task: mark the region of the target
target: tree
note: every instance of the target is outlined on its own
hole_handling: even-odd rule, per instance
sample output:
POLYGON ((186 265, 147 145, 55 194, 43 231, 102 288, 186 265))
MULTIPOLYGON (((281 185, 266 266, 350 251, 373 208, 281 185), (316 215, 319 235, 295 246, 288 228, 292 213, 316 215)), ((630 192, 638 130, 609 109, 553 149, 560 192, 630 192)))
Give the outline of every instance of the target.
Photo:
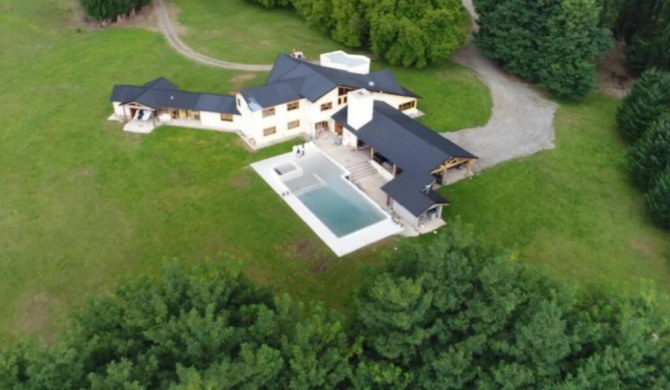
POLYGON ((115 21, 120 16, 129 14, 133 11, 141 8, 149 4, 152 0, 80 0, 82 7, 88 16, 98 21, 115 21))
POLYGON ((634 145, 629 149, 629 159, 631 166, 631 171, 635 182, 639 187, 645 191, 649 189, 670 165, 670 113, 662 116, 655 122, 650 127, 634 145))
POLYGON ((658 225, 667 229, 670 229, 670 167, 658 178, 645 198, 647 208, 652 219, 658 225))
POLYGON ((625 97, 619 106, 616 117, 618 126, 624 138, 630 142, 634 142, 641 138, 651 124, 655 122, 662 115, 670 112, 670 73, 660 71, 652 69, 643 73, 640 78, 633 86, 630 93, 625 97))
POLYGON ((220 388, 242 387, 253 388, 282 388, 335 387, 350 378, 349 360, 353 353, 342 325, 332 313, 318 306, 307 308, 285 297, 273 299, 268 291, 256 289, 238 273, 206 265, 190 270, 180 267, 171 268, 158 280, 145 278, 121 287, 111 296, 97 300, 78 317, 75 328, 54 346, 40 349, 18 347, 0 355, 0 382, 3 388, 19 387, 52 389, 79 388, 186 388, 200 384, 214 384, 220 388))
POLYGON ((584 294, 557 283, 538 272, 519 263, 509 252, 489 247, 476 239, 471 229, 457 222, 430 244, 418 242, 406 246, 391 255, 385 272, 379 272, 365 284, 357 298, 355 328, 356 334, 362 336, 366 360, 375 362, 379 371, 396 375, 409 381, 408 388, 662 388, 668 385, 669 371, 663 362, 668 356, 667 325, 654 300, 648 297, 633 299, 599 292, 584 294))
POLYGON ((480 29, 476 36, 475 42, 489 57, 499 60, 507 70, 562 97, 574 100, 582 99, 593 85, 595 72, 593 60, 608 48, 611 43, 608 30, 599 26, 599 10, 593 0, 474 0, 479 16, 478 22, 480 29))
POLYGON ((374 1, 366 0, 367 7, 366 16, 370 25, 370 45, 374 54, 382 56, 392 65, 413 66, 419 68, 451 56, 459 46, 463 44, 467 37, 465 32, 460 26, 463 21, 464 15, 460 2, 456 0, 427 0, 413 1, 403 0, 399 1, 389 0, 374 1))

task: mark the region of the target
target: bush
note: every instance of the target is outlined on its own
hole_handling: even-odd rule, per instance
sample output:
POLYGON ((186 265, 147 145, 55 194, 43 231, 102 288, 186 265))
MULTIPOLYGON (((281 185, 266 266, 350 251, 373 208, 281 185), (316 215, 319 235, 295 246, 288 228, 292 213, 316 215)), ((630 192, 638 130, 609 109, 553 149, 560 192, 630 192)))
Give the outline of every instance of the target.
POLYGON ((635 142, 644 134, 651 124, 655 122, 659 117, 666 113, 670 113, 670 73, 660 71, 653 69, 643 73, 640 78, 634 85, 630 93, 624 98, 619 107, 616 116, 618 126, 624 138, 630 142, 635 142))
POLYGON ((648 190, 670 165, 670 114, 666 114, 653 123, 645 133, 629 150, 629 158, 634 181, 643 190, 648 190))
POLYGON ((595 74, 595 67, 592 60, 608 48, 611 43, 608 30, 599 26, 599 10, 593 0, 551 0, 547 1, 525 0, 474 0, 479 16, 480 29, 476 36, 476 44, 490 57, 501 61, 505 69, 562 97, 574 100, 582 99, 593 85, 595 74))
POLYGON ((120 16, 130 14, 133 10, 141 8, 149 4, 152 0, 80 0, 81 5, 88 16, 98 21, 115 21, 120 16))
POLYGON ((248 0, 268 8, 293 6, 299 16, 308 23, 346 46, 356 48, 368 44, 373 53, 394 65, 411 66, 419 68, 451 57, 457 48, 467 40, 467 33, 463 28, 465 13, 459 0, 418 0, 414 1, 376 0, 248 0))
POLYGON ((653 185, 650 191, 645 197, 647 208, 653 221, 658 225, 667 229, 670 229, 670 167, 659 177, 653 185))

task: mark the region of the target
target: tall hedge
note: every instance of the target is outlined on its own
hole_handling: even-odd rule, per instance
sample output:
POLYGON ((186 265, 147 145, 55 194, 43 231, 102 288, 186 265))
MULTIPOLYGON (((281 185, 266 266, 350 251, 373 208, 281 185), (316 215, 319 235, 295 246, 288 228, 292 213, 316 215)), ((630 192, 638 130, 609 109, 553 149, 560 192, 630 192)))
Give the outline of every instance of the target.
POLYGON ((630 93, 624 98, 619 107, 617 113, 616 118, 618 126, 624 138, 631 142, 637 141, 656 120, 665 113, 670 113, 670 73, 652 69, 643 73, 639 80, 635 83, 630 93))
POLYGON ((88 16, 98 21, 115 21, 120 16, 129 14, 135 9, 139 9, 149 4, 152 0, 80 0, 81 5, 88 16))
POLYGON ((660 226, 670 230, 670 169, 667 169, 655 183, 648 194, 645 197, 647 208, 653 221, 660 226))
POLYGON ((476 43, 489 57, 499 60, 507 70, 561 97, 576 100, 583 98, 593 86, 595 74, 594 59, 610 46, 611 42, 609 31, 599 26, 599 9, 593 0, 474 0, 479 17, 478 21, 480 29, 476 36, 476 43))
POLYGON ((466 21, 465 12, 459 0, 304 0, 248 0, 262 5, 267 8, 292 6, 300 17, 308 23, 349 48, 368 47, 376 55, 395 65, 410 66, 420 68, 452 56, 456 49, 466 41, 467 33, 463 26, 466 21))
POLYGON ((670 165, 670 114, 666 114, 653 123, 640 139, 629 149, 629 158, 634 181, 643 190, 648 190, 670 165))

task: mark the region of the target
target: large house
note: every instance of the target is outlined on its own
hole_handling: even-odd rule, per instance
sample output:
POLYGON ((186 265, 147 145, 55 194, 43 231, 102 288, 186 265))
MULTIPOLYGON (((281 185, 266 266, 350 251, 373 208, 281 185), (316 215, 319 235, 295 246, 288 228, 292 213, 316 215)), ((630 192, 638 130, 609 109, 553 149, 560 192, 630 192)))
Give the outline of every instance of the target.
POLYGON ((245 89, 232 95, 223 95, 182 91, 174 84, 163 77, 139 86, 115 85, 110 99, 114 108, 113 118, 126 123, 124 130, 145 133, 163 124, 237 132, 251 147, 258 148, 298 136, 318 139, 325 131, 337 134, 343 145, 355 150, 369 150, 370 162, 389 182, 381 188, 387 195, 387 204, 404 219, 418 226, 426 218, 439 217, 446 200, 432 190, 434 185, 443 183, 448 169, 470 165, 477 157, 413 119, 419 114, 417 107, 417 95, 401 86, 389 70, 369 72, 369 60, 362 56, 353 56, 340 51, 321 55, 321 66, 282 53, 278 56, 265 84, 260 86, 245 89))

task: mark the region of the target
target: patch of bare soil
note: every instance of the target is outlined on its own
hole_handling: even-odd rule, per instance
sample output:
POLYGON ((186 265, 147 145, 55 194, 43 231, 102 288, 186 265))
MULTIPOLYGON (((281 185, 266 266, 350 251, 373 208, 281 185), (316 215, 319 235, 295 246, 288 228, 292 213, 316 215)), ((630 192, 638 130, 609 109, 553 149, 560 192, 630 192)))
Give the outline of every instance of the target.
POLYGON ((158 32, 153 5, 150 4, 138 11, 134 11, 129 16, 121 17, 115 22, 109 25, 110 27, 119 28, 137 28, 146 29, 151 31, 158 32))
POLYGON ((257 74, 253 73, 243 73, 230 78, 229 80, 232 90, 231 92, 238 91, 242 87, 245 82, 255 78, 257 74))
POLYGON ((648 257, 652 257, 654 253, 654 249, 652 245, 647 241, 635 240, 637 241, 632 241, 631 244, 634 249, 648 257))
POLYGON ((298 260, 310 261, 314 263, 310 273, 317 275, 326 271, 329 263, 329 257, 319 252, 317 247, 315 247, 313 241, 308 239, 301 239, 290 245, 287 250, 287 257, 298 260))
POLYGON ((250 181, 249 172, 245 170, 234 176, 231 181, 231 186, 234 188, 245 188, 249 186, 250 185, 250 181))
POLYGON ((57 303, 54 299, 45 294, 41 293, 40 294, 32 295, 24 299, 18 303, 17 307, 19 322, 20 333, 25 334, 39 334, 49 340, 50 338, 47 332, 51 311, 57 303))
POLYGON ((625 44, 622 42, 617 42, 613 48, 603 54, 603 58, 597 61, 597 81, 601 91, 610 96, 620 99, 624 97, 629 91, 634 81, 634 78, 628 68, 625 53, 625 44))

